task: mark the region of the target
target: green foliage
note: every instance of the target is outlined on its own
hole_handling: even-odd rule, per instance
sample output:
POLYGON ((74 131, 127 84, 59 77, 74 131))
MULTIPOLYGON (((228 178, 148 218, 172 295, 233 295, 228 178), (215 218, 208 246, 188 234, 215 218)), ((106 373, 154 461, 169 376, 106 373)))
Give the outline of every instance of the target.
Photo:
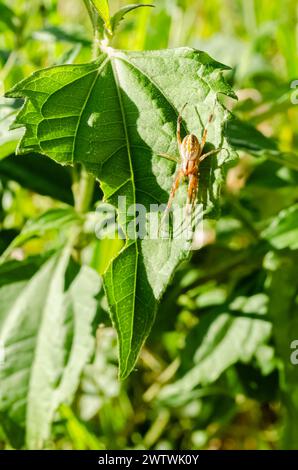
POLYGON ((40 237, 48 231, 57 230, 65 230, 68 226, 73 227, 75 224, 80 222, 79 214, 71 208, 66 208, 52 209, 44 213, 35 219, 29 220, 24 226, 20 234, 15 237, 0 259, 5 260, 14 249, 22 245, 32 238, 36 237, 40 237))
POLYGON ((25 438, 28 448, 40 448, 49 437, 51 423, 60 404, 69 401, 77 389, 80 374, 93 349, 92 323, 97 310, 95 298, 100 288, 100 280, 97 274, 88 267, 78 267, 70 258, 70 250, 66 248, 63 253, 55 254, 46 260, 40 259, 28 260, 23 263, 11 261, 1 266, 1 337, 6 347, 7 357, 1 371, 1 391, 0 412, 4 429, 14 445, 20 446, 25 438))
MULTIPOLYGON (((126 5, 122 7, 111 17, 110 12, 108 0, 91 0, 96 12, 99 15, 100 23, 102 22, 103 28, 107 36, 111 37, 115 34, 116 30, 119 25, 121 21, 125 16, 129 12, 142 7, 152 7, 155 5, 147 4, 134 4, 126 5)), ((92 5, 88 5, 88 0, 85 3, 89 12, 91 19, 94 24, 95 29, 99 27, 97 20, 94 21, 94 16, 92 10, 92 5)))
POLYGON ((264 231, 263 235, 270 243, 274 248, 278 249, 282 249, 289 248, 293 250, 298 250, 298 208, 297 204, 289 208, 282 211, 277 216, 273 221, 271 225, 264 231))
POLYGON ((214 383, 226 369, 238 362, 249 363, 262 344, 266 344, 270 337, 271 325, 266 319, 257 319, 264 306, 265 298, 257 295, 248 299, 242 298, 236 298, 230 307, 230 312, 217 312, 206 314, 199 323, 192 331, 188 339, 189 343, 184 350, 181 356, 182 362, 187 362, 187 371, 179 381, 164 388, 160 396, 161 400, 171 400, 176 406, 187 401, 190 392, 200 385, 208 385, 214 383))
POLYGON ((13 130, 10 130, 10 126, 14 120, 18 111, 18 107, 13 102, 10 106, 5 99, 5 101, 2 99, 0 103, 0 160, 8 156, 15 151, 17 144, 21 137, 23 132, 17 129, 13 130))
POLYGON ((92 0, 92 2, 107 27, 109 27, 110 23, 110 13, 109 9, 108 0, 92 0))
POLYGON ((297 267, 298 255, 297 250, 293 252, 286 249, 280 252, 272 253, 268 253, 265 265, 268 271, 267 287, 270 296, 269 311, 273 324, 273 331, 278 357, 279 355, 281 361, 280 365, 282 377, 281 384, 281 389, 287 413, 286 422, 286 431, 284 437, 284 447, 288 449, 297 449, 297 428, 295 424, 297 420, 297 410, 298 399, 297 386, 298 382, 296 365, 290 361, 289 347, 296 338, 295 334, 298 332, 298 314, 297 297, 298 293, 297 280, 298 271, 297 267))
MULTIPOLYGON (((118 197, 125 196, 127 208, 134 204, 142 204, 149 209, 151 204, 166 203, 171 185, 173 164, 161 162, 160 153, 177 152, 176 145, 175 128, 177 117, 184 103, 193 99, 193 90, 197 90, 196 106, 190 107, 184 119, 184 127, 188 133, 202 131, 202 123, 206 123, 213 108, 216 118, 209 128, 209 140, 215 148, 222 147, 217 163, 202 171, 201 176, 206 185, 201 190, 205 212, 210 212, 216 203, 224 173, 223 165, 231 159, 230 150, 222 132, 227 116, 225 109, 216 101, 218 92, 234 95, 222 78, 220 72, 223 67, 201 52, 188 49, 144 53, 122 52, 109 48, 106 53, 101 53, 97 61, 84 65, 71 65, 55 67, 38 72, 14 87, 7 95, 11 97, 26 97, 27 101, 16 119, 14 127, 26 126, 26 131, 18 147, 18 153, 33 151, 48 155, 61 164, 80 163, 99 180, 106 200, 118 207, 118 197)), ((119 335, 120 361, 120 375, 124 378, 131 372, 137 359, 140 349, 148 335, 155 317, 156 305, 167 285, 179 261, 187 256, 190 246, 188 240, 138 240, 133 223, 138 208, 134 207, 134 214, 119 211, 119 223, 123 228, 127 239, 125 247, 109 267, 105 275, 105 286, 113 320, 119 335), (152 262, 151 252, 158 253, 158 258, 152 262)))
MULTIPOLYGON (((0 93, 13 89, 18 98, 1 98, 0 109, 0 315, 0 340, 4 340, 5 352, 4 364, 0 364, 0 448, 109 449, 297 449, 297 366, 291 360, 298 337, 297 312, 297 177, 298 107, 293 104, 291 82, 297 78, 296 2, 245 1, 159 0, 152 9, 143 4, 127 5, 126 0, 40 1, 10 0, 0 4, 0 93), (183 114, 183 134, 192 131, 199 137, 215 104, 215 118, 209 127, 207 148, 224 147, 221 152, 202 163, 198 198, 204 209, 204 234, 196 233, 191 253, 187 240, 136 240, 128 226, 138 214, 127 215, 118 210, 118 218, 126 235, 126 240, 95 237, 103 216, 95 210, 105 199, 116 206, 118 194, 146 205, 167 202, 176 164, 160 157, 159 152, 177 155, 175 132, 177 116, 187 101, 183 114), (120 340, 120 369, 125 381, 119 381, 116 326, 120 340), (18 114, 19 127, 9 129, 18 114), (232 89, 237 90, 238 101, 232 99, 232 89), (139 14, 125 15, 137 7, 139 14), (105 164, 103 159, 118 150, 105 164)), ((175 201, 182 207, 185 203, 186 181, 178 190, 175 201)))
POLYGON ((111 29, 114 34, 116 30, 120 23, 124 18, 127 13, 136 9, 144 7, 154 7, 154 5, 148 4, 130 4, 132 5, 127 5, 119 9, 112 17, 110 22, 111 24, 111 29))
POLYGON ((16 31, 16 24, 18 20, 16 16, 14 14, 13 10, 6 5, 2 3, 0 6, 0 28, 4 30, 5 30, 5 26, 13 31, 16 31))
MULTIPOLYGON (((20 184, 23 187, 42 195, 49 196, 57 200, 70 204, 74 203, 73 194, 71 188, 72 183, 69 168, 60 166, 53 161, 40 154, 27 154, 17 158, 14 153, 8 157, 0 161, 0 175, 2 181, 13 180, 20 184)), ((14 147, 16 147, 17 142, 14 142, 14 147)))

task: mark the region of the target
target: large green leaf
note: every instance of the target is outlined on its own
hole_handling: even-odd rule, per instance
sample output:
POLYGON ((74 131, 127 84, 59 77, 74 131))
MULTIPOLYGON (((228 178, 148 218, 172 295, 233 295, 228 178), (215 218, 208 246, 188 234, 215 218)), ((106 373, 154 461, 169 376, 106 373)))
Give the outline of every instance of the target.
POLYGON ((21 129, 17 129, 11 130, 9 128, 11 124, 14 120, 19 109, 19 104, 14 100, 9 101, 2 98, 0 100, 0 160, 11 154, 15 152, 18 143, 23 133, 21 129))
MULTIPOLYGON (((224 130, 229 114, 218 100, 218 92, 235 96, 222 77, 223 66, 212 59, 205 53, 187 48, 147 52, 125 52, 107 48, 95 62, 82 65, 59 66, 39 71, 15 86, 8 96, 28 98, 17 119, 15 127, 26 126, 26 131, 19 145, 19 153, 34 151, 47 155, 63 164, 83 163, 88 171, 99 179, 106 200, 118 207, 118 196, 126 196, 126 207, 139 203, 146 207, 149 218, 154 211, 149 204, 167 203, 176 164, 157 156, 161 153, 178 154, 175 133, 177 117, 185 104, 189 103, 183 113, 183 133, 192 132, 200 136, 211 112, 214 111, 214 121, 209 125, 208 146, 224 149, 217 155, 204 161, 201 168, 199 198, 206 213, 216 214, 220 189, 225 173, 225 165, 235 157, 224 136, 224 130)), ((119 255, 110 265, 105 275, 105 287, 113 320, 118 332, 120 349, 120 375, 126 377, 134 366, 140 349, 149 333, 154 320, 157 303, 169 282, 178 263, 189 254, 190 241, 184 237, 171 239, 136 239, 135 228, 128 234, 128 226, 138 215, 135 207, 129 216, 123 208, 118 211, 119 222, 127 236, 126 245, 119 255)), ((185 205, 186 189, 185 183, 178 193, 176 202, 185 205)))
POLYGON ((55 412, 61 403, 70 401, 77 388, 81 372, 94 348, 94 338, 92 332, 92 324, 97 308, 97 303, 94 298, 100 288, 100 280, 96 272, 87 267, 80 268, 71 260, 69 249, 65 249, 62 254, 57 254, 44 261, 39 258, 22 262, 7 262, 0 267, 0 336, 5 348, 5 360, 0 369, 0 407, 1 423, 15 446, 22 446, 25 437, 27 448, 39 448, 49 436, 50 426, 55 412))

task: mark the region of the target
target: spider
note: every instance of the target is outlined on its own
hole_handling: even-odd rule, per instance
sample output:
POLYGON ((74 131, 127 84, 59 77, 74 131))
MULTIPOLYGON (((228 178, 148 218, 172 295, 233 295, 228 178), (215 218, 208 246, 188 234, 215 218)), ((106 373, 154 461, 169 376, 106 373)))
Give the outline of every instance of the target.
POLYGON ((203 153, 204 147, 206 143, 208 129, 207 128, 213 119, 213 113, 209 116, 207 125, 203 129, 201 144, 196 135, 192 134, 186 135, 182 141, 181 135, 181 128, 182 118, 181 114, 186 105, 185 104, 177 120, 177 141, 180 158, 171 156, 167 154, 158 154, 161 156, 172 161, 175 161, 178 165, 168 201, 162 220, 162 223, 169 212, 176 192, 177 191, 181 181, 184 177, 188 177, 187 207, 193 207, 197 198, 199 181, 199 166, 202 161, 209 156, 218 153, 221 149, 212 150, 206 153, 203 153))

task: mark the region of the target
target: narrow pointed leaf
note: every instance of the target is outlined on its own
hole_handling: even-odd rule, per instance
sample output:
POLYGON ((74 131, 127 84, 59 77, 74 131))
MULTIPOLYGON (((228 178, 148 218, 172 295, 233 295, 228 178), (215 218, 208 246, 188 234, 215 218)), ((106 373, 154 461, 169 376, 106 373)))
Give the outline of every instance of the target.
POLYGON ((93 4, 104 23, 107 29, 110 30, 110 14, 108 0, 91 0, 93 4))
POLYGON ((154 5, 150 4, 130 4, 132 5, 128 5, 121 8, 112 16, 111 21, 111 27, 113 32, 115 32, 121 21, 125 16, 129 12, 142 7, 154 7, 154 5))

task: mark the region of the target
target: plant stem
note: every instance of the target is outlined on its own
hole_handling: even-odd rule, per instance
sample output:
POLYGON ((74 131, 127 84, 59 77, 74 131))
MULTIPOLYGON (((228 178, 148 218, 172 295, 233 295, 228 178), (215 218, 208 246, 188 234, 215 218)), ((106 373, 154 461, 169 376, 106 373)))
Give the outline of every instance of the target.
MULTIPOLYGON (((89 209, 92 202, 93 195, 95 183, 95 178, 86 171, 84 167, 81 167, 79 174, 78 166, 75 166, 73 170, 73 182, 72 189, 74 197, 75 203, 75 208, 78 213, 83 214, 87 213, 89 209)), ((76 262, 81 262, 82 240, 83 240, 82 233, 82 224, 78 224, 74 228, 72 232, 69 240, 69 244, 72 248, 74 258, 78 261, 76 262)))
MULTIPOLYGON (((75 167, 73 173, 73 191, 75 202, 75 207, 78 212, 83 214, 87 212, 91 204, 95 185, 95 178, 90 174, 86 170, 82 165, 79 176, 78 175, 78 169, 79 168, 75 167)), ((98 40, 97 15, 90 1, 91 0, 83 0, 91 21, 92 23, 93 31, 94 39, 93 37, 92 59, 95 60, 98 55, 98 40)))
POLYGON ((78 212, 83 214, 88 212, 92 201, 95 183, 95 178, 90 174, 86 171, 84 167, 82 167, 78 183, 74 185, 75 199, 75 207, 78 212))
POLYGON ((90 0, 83 0, 87 11, 91 21, 93 29, 94 34, 95 33, 96 27, 96 23, 94 11, 92 6, 90 2, 90 0))
MULTIPOLYGON (((83 214, 87 213, 90 208, 92 202, 95 184, 95 178, 87 172, 83 165, 75 164, 73 169, 72 176, 73 181, 72 188, 75 204, 75 208, 78 213, 83 214)), ((93 36, 94 36, 92 52, 92 59, 95 60, 98 55, 98 39, 97 20, 97 16, 90 1, 91 0, 83 0, 91 21, 93 29, 93 36)), ((80 225, 71 236, 70 243, 75 249, 77 259, 80 260, 80 241, 82 229, 80 225)))

